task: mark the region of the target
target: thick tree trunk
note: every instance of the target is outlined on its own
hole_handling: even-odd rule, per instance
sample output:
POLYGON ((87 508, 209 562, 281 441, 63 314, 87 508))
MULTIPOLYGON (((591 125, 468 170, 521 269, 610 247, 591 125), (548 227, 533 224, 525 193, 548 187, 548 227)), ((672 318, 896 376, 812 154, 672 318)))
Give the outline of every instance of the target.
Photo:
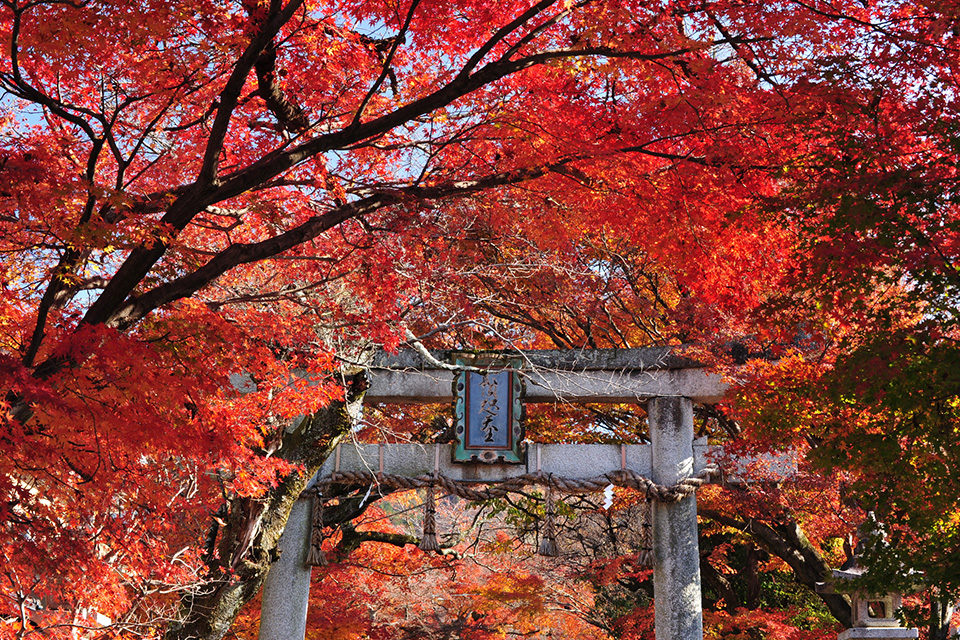
POLYGON ((746 593, 745 597, 746 607, 752 610, 758 608, 760 604, 760 594, 761 588, 759 570, 759 551, 756 546, 750 545, 747 550, 746 565, 745 569, 746 593))
POLYGON ((930 613, 928 623, 929 627, 928 636, 929 640, 950 640, 950 623, 955 610, 955 603, 939 598, 935 592, 931 597, 930 613))
POLYGON ((277 544, 294 504, 309 481, 338 442, 351 429, 366 386, 363 374, 359 373, 348 379, 345 402, 337 402, 308 418, 293 432, 285 433, 277 455, 303 466, 303 470, 292 474, 264 496, 257 499, 235 498, 230 501, 225 525, 219 533, 215 529, 211 532, 217 542, 211 549, 207 580, 182 598, 180 619, 169 627, 164 640, 219 640, 226 634, 242 606, 257 594, 276 555, 277 544))
POLYGON ((709 561, 708 554, 701 554, 700 565, 701 571, 701 575, 704 585, 712 589, 723 602, 723 607, 726 612, 733 614, 742 604, 740 599, 729 579, 717 570, 709 561))
MULTIPOLYGON (((753 518, 737 518, 708 509, 701 509, 700 513, 723 525, 732 527, 749 534, 765 548, 785 561, 792 569, 797 582, 815 591, 817 583, 827 581, 831 576, 831 569, 823 558, 810 542, 799 525, 795 521, 785 518, 781 521, 769 524, 753 518)), ((842 595, 817 593, 829 609, 834 618, 846 627, 850 627, 852 623, 851 607, 842 595)))

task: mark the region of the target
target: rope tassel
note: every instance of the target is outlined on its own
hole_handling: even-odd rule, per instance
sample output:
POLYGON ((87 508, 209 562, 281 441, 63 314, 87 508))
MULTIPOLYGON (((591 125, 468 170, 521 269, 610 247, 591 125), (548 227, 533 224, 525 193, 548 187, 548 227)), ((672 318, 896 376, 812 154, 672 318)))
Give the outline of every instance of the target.
POLYGON ((311 539, 307 559, 307 566, 326 566, 329 564, 322 548, 324 523, 323 522, 323 499, 322 492, 318 489, 315 495, 313 505, 311 539))
POLYGON ((425 509, 423 523, 423 532, 419 548, 424 551, 429 551, 438 552, 440 549, 436 535, 436 506, 434 494, 434 487, 431 485, 427 487, 425 503, 425 509))
POLYGON ((556 538, 554 503, 553 494, 553 490, 550 484, 548 483, 545 490, 545 516, 543 534, 538 551, 539 555, 554 557, 558 555, 558 550, 556 538))
POLYGON ((641 550, 639 554, 638 561, 640 565, 649 567, 653 566, 652 531, 652 502, 649 498, 645 500, 645 504, 642 516, 643 518, 641 525, 642 529, 642 535, 641 550))

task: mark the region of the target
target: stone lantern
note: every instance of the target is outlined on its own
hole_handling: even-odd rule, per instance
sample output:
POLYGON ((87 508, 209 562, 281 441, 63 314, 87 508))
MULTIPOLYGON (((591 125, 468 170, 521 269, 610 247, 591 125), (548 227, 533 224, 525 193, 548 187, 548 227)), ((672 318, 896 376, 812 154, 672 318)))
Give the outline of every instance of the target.
POLYGON ((918 638, 919 634, 917 628, 903 628, 895 617, 895 612, 901 606, 902 598, 900 593, 891 591, 884 594, 867 593, 862 590, 836 589, 839 583, 854 580, 863 576, 865 571, 858 563, 863 554, 865 545, 886 547, 887 541, 883 526, 877 520, 874 513, 869 511, 866 519, 858 528, 858 545, 841 569, 832 571, 833 579, 828 583, 818 583, 817 590, 822 593, 844 593, 850 597, 853 627, 838 634, 838 640, 868 639, 887 640, 910 638, 918 638))
POLYGON ((864 572, 861 568, 854 566, 847 570, 833 570, 833 581, 829 583, 818 583, 817 590, 822 593, 846 593, 851 598, 851 604, 853 627, 838 634, 838 640, 868 639, 885 640, 918 638, 918 630, 914 628, 903 628, 895 617, 895 613, 903 601, 899 592, 889 592, 885 594, 870 594, 860 591, 835 590, 836 585, 841 582, 853 580, 862 576, 864 572))

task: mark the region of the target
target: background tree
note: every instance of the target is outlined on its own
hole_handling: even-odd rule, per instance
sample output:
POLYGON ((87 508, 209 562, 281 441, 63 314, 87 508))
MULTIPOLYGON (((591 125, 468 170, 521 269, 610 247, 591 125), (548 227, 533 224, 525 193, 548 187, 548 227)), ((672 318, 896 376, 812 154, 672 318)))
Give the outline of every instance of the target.
POLYGON ((892 11, 887 24, 911 34, 899 45, 871 56, 869 72, 857 68, 856 55, 841 55, 823 68, 819 90, 840 96, 829 115, 808 126, 824 142, 801 166, 792 165, 784 171, 790 186, 771 202, 770 213, 798 229, 799 251, 782 293, 771 298, 765 306, 775 332, 761 349, 773 349, 785 356, 777 364, 758 367, 757 381, 743 393, 745 424, 781 439, 803 435, 810 447, 810 457, 822 470, 847 472, 844 499, 864 511, 875 511, 888 539, 885 545, 866 545, 876 585, 893 584, 905 590, 926 584, 929 603, 924 616, 912 615, 913 622, 930 626, 930 638, 946 638, 954 604, 960 598, 957 494, 958 385, 955 374, 957 353, 957 197, 956 150, 957 106, 953 96, 957 65, 955 10, 925 19, 892 11))

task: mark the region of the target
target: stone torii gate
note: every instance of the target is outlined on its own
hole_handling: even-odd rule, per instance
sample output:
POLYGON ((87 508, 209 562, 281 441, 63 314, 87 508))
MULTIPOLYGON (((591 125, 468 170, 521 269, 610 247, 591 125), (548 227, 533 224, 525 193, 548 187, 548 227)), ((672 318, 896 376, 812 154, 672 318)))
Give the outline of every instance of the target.
MULTIPOLYGON (((696 362, 673 355, 668 348, 524 352, 520 375, 526 384, 525 402, 646 403, 650 437, 650 445, 540 445, 536 455, 539 471, 572 478, 594 477, 598 472, 618 470, 634 472, 667 487, 692 477, 707 467, 707 445, 694 442, 693 402, 710 403, 720 400, 727 388, 717 375, 709 373, 696 362)), ((652 510, 655 613, 656 640, 703 640, 696 499, 692 495, 673 503, 654 501, 652 510)), ((301 640, 305 634, 311 570, 306 561, 312 522, 310 504, 306 494, 294 506, 279 545, 280 557, 271 568, 263 586, 260 640, 301 640)), ((373 445, 346 447, 324 465, 315 481, 337 471, 359 471, 377 469, 384 473, 414 476, 440 472, 459 481, 497 482, 532 471, 530 454, 525 465, 484 463, 465 465, 451 463, 451 445, 373 445)), ((443 363, 447 354, 424 351, 381 357, 368 372, 371 384, 364 401, 370 403, 439 403, 452 401, 455 367, 443 363)))

